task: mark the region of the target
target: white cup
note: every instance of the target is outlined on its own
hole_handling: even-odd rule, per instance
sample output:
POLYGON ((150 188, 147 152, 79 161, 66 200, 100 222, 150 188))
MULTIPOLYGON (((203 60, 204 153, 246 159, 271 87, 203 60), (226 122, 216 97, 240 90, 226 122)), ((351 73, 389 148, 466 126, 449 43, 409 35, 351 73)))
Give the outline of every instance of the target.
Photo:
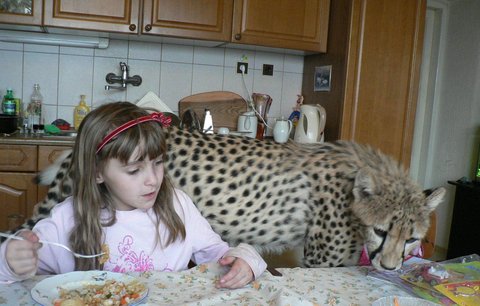
POLYGON ((217 133, 220 135, 228 135, 230 131, 229 130, 227 127, 219 127, 217 133))
POLYGON ((293 126, 292 121, 285 119, 283 117, 275 122, 273 133, 274 139, 277 143, 283 143, 287 142, 291 131, 293 126))

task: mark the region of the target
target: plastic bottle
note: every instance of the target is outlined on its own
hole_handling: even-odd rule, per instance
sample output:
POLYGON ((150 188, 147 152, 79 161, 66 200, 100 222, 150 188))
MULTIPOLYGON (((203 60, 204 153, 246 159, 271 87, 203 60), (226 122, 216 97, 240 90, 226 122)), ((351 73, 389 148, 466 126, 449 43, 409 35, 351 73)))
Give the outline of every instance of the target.
POLYGON ((80 95, 81 99, 78 105, 75 107, 74 112, 74 127, 77 131, 78 130, 81 123, 84 118, 88 113, 90 110, 85 101, 86 96, 84 95, 80 95))
POLYGON ((29 116, 29 120, 28 121, 29 125, 29 129, 35 133, 43 133, 44 128, 44 124, 42 115, 42 111, 43 97, 40 92, 40 88, 39 84, 35 84, 33 92, 31 96, 31 100, 27 108, 29 116))
POLYGON ((8 115, 16 115, 17 110, 16 107, 16 102, 15 102, 12 89, 8 88, 2 102, 2 110, 3 114, 8 115))

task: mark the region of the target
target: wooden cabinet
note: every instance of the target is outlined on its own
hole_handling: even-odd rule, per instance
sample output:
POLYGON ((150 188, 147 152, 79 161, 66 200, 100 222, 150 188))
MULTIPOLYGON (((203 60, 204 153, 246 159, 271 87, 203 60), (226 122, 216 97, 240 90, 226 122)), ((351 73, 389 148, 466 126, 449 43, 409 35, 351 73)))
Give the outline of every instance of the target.
POLYGON ((265 0, 261 1, 243 0, 144 0, 142 34, 153 34, 187 38, 221 41, 253 45, 321 52, 326 51, 329 15, 330 0, 265 0))
POLYGON ((260 1, 246 0, 84 0, 32 0, 33 15, 22 15, 0 12, 0 23, 20 24, 25 23, 47 28, 52 27, 65 29, 94 31, 104 33, 117 33, 140 34, 137 39, 159 35, 179 38, 233 43, 318 52, 326 52, 329 18, 330 0, 264 0, 260 1))
POLYGON ((144 0, 143 21, 142 33, 147 34, 164 35, 169 36, 210 40, 223 41, 229 41, 231 36, 232 20, 233 0, 144 0))
POLYGON ((0 23, 4 23, 26 25, 41 25, 42 21, 43 4, 43 0, 32 0, 28 1, 24 1, 16 3, 12 1, 1 1, 4 2, 0 4, 0 23))
POLYGON ((128 33, 138 33, 139 23, 139 18, 140 0, 84 0, 80 1, 74 0, 44 0, 44 21, 43 25, 47 26, 88 30, 128 33))
POLYGON ((10 229, 16 225, 23 223, 24 219, 29 217, 32 213, 34 205, 43 199, 46 195, 48 188, 45 186, 39 186, 33 182, 36 172, 44 168, 56 160, 59 155, 65 150, 69 148, 68 146, 24 145, 12 145, 0 144, 0 205, 2 212, 0 216, 0 231, 4 231, 10 229))
MULTIPOLYGON (((70 149, 70 147, 62 146, 38 146, 38 171, 44 169, 56 161, 63 154, 65 150, 70 149)), ((50 186, 38 185, 37 202, 42 201, 47 194, 49 187, 50 186)))
POLYGON ((237 43, 313 51, 318 52, 325 52, 327 49, 327 38, 329 23, 330 0, 319 0, 315 1, 311 0, 272 0, 268 1, 246 0, 235 0, 233 19, 232 41, 237 43))
POLYGON ((2 212, 0 219, 0 230, 4 231, 15 225, 14 223, 21 222, 27 214, 27 209, 32 208, 37 201, 37 186, 31 182, 34 176, 33 172, 37 169, 37 147, 32 145, 18 146, 20 145, 0 145, 0 171, 2 171, 0 178, 0 205, 2 212))
POLYGON ((33 205, 37 203, 37 186, 31 182, 35 175, 32 173, 10 173, 2 173, 0 179, 0 205, 2 209, 2 213, 0 219, 0 231, 4 231, 12 229, 23 222, 26 216, 30 215, 33 210, 33 205))
POLYGON ((325 140, 348 139, 371 145, 394 157, 408 168, 410 161, 423 41, 424 22, 426 9, 425 0, 337 0, 332 2, 330 19, 329 46, 327 53, 305 57, 303 89, 306 104, 321 104, 327 111, 327 122, 325 132, 325 140), (331 90, 327 92, 314 92, 314 67, 332 65, 331 90))

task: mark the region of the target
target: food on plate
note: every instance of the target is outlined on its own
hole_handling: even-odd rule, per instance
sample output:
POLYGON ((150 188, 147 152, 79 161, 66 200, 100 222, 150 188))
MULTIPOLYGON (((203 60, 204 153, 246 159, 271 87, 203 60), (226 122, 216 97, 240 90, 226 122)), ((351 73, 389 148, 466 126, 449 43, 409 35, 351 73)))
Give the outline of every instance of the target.
POLYGON ((59 288, 59 297, 53 301, 54 306, 78 306, 87 305, 91 306, 110 305, 129 305, 139 301, 144 295, 146 291, 146 288, 144 284, 136 280, 128 283, 114 280, 106 280, 104 284, 86 284, 78 288, 70 290, 60 287, 59 288))
POLYGON ((99 258, 99 263, 102 264, 103 264, 108 261, 109 257, 109 248, 107 244, 102 244, 101 247, 101 252, 105 254, 99 258))

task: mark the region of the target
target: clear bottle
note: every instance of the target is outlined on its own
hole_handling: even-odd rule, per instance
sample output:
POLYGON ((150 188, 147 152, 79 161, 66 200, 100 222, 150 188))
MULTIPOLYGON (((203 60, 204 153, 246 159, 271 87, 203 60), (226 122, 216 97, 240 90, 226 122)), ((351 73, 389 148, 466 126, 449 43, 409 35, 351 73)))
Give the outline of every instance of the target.
POLYGON ((14 99, 13 92, 14 91, 10 88, 8 88, 2 102, 2 110, 3 114, 8 115, 16 115, 17 110, 16 109, 16 103, 14 99))
POLYGON ((84 118, 88 113, 90 109, 87 105, 85 100, 86 96, 85 95, 81 95, 80 97, 81 99, 78 105, 75 107, 74 112, 74 127, 77 131, 79 128, 80 124, 84 118))
POLYGON ((40 92, 40 88, 39 84, 35 84, 33 92, 31 96, 31 99, 29 104, 27 110, 29 114, 29 129, 35 133, 43 133, 44 127, 42 113, 43 97, 40 92))

